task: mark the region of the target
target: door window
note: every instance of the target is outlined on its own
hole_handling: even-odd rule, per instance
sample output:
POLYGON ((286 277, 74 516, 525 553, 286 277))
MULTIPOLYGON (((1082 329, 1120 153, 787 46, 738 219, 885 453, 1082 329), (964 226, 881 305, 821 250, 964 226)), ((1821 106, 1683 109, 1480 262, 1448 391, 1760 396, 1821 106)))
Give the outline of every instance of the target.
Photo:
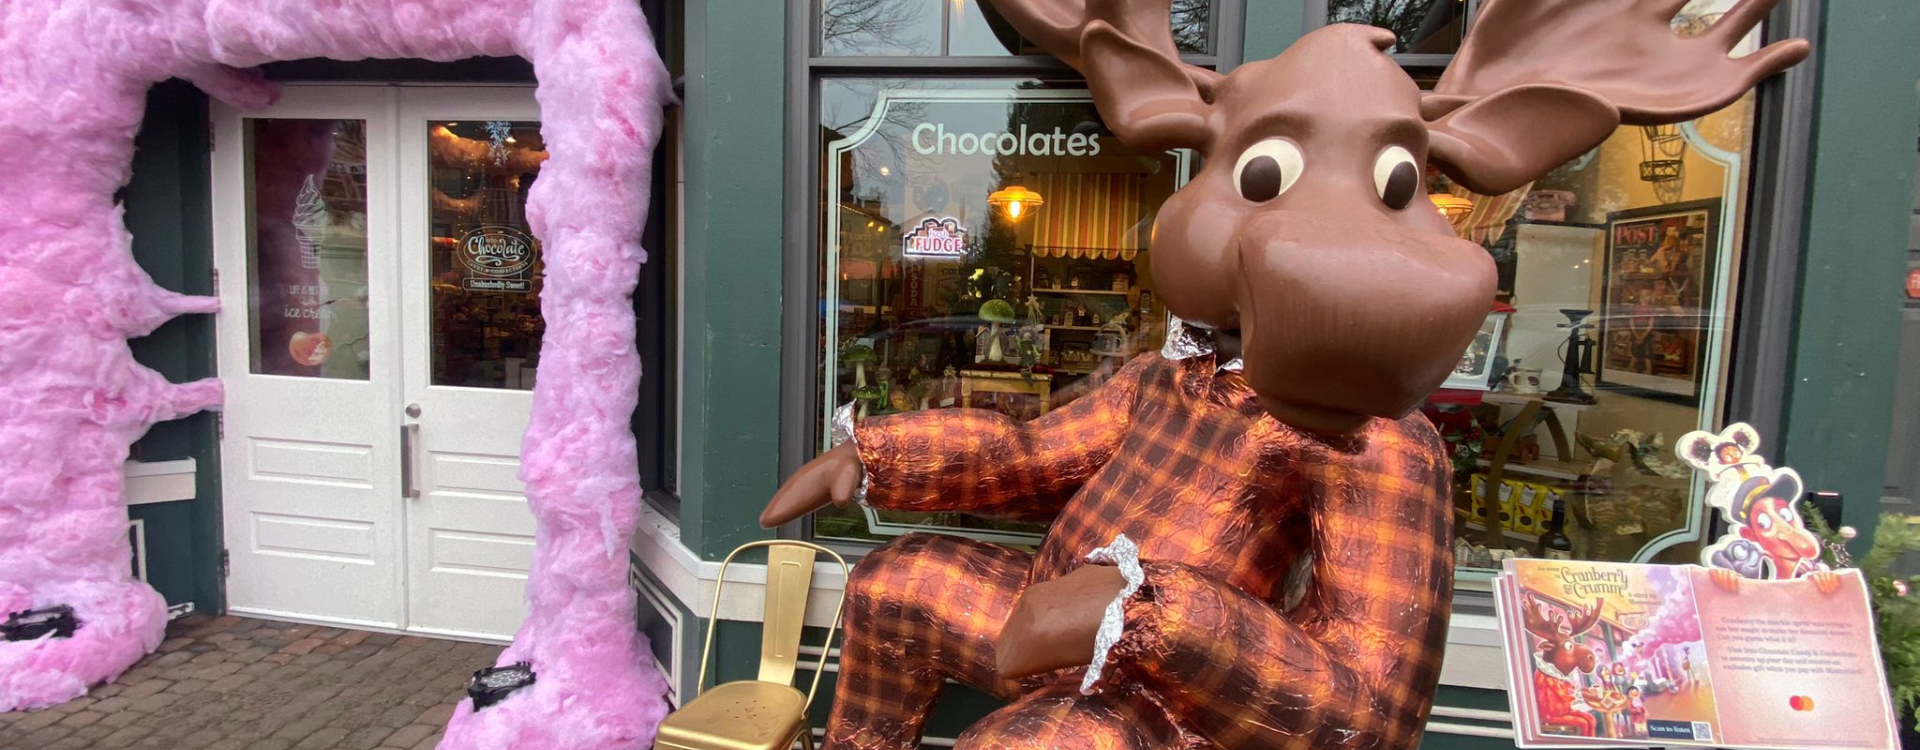
POLYGON ((249 322, 251 371, 256 374, 366 380, 369 372, 368 324, 366 123, 362 120, 308 119, 252 119, 246 121, 249 210, 249 322))
POLYGON ((526 216, 527 196, 547 156, 537 122, 437 122, 428 124, 430 226, 431 383, 435 385, 532 390, 544 323, 539 311, 542 265, 539 241, 534 238, 526 216))

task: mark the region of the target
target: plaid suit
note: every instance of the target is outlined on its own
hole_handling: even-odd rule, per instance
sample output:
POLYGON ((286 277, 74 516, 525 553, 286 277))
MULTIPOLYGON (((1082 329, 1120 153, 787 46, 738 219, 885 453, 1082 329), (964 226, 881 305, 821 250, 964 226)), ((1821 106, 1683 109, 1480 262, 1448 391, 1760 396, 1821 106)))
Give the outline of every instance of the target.
POLYGON ((1269 418, 1239 372, 1217 372, 1211 355, 1179 360, 1141 355, 1095 392, 1028 424, 982 410, 932 410, 862 421, 854 435, 868 477, 867 502, 875 507, 919 511, 960 511, 1023 519, 1056 518, 1037 555, 972 541, 926 535, 904 536, 861 561, 852 577, 838 691, 827 735, 832 749, 916 747, 925 714, 947 677, 1014 701, 962 735, 963 748, 1412 748, 1417 745, 1439 671, 1451 591, 1451 504, 1442 442, 1422 416, 1375 421, 1353 438, 1326 440, 1294 431, 1269 418), (1125 634, 1109 653, 1095 694, 1078 694, 1080 669, 1013 682, 995 674, 993 649, 1003 623, 1026 585, 1062 576, 1122 532, 1139 544, 1146 582, 1125 604, 1125 634))

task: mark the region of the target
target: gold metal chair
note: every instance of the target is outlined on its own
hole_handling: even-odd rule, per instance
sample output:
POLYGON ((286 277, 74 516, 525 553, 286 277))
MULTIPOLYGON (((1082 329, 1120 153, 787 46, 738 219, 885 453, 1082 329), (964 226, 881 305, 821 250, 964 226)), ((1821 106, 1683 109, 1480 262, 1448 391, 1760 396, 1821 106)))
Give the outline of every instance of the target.
POLYGON ((845 576, 851 571, 843 558, 828 548, 802 541, 772 540, 746 543, 729 554, 720 568, 702 657, 696 697, 661 722, 655 745, 662 750, 787 750, 797 738, 807 750, 815 747, 806 712, 818 687, 841 616, 841 603, 837 605, 809 690, 803 696, 792 684, 796 669, 814 563, 821 552, 835 559, 845 576), (704 688, 728 567, 743 550, 768 547, 767 576, 760 663, 757 679, 731 682, 704 688))

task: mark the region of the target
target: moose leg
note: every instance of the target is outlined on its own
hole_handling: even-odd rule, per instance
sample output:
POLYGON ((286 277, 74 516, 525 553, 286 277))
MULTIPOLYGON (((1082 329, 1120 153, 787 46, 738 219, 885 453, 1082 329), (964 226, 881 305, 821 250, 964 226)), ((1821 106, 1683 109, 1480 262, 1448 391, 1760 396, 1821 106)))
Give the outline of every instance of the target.
POLYGON ((1026 686, 997 677, 994 644, 1026 581, 1033 560, 1029 554, 986 543, 928 534, 908 534, 866 556, 854 569, 847 587, 845 629, 835 698, 827 730, 826 750, 907 750, 918 746, 926 714, 947 679, 951 677, 1008 700, 1020 694, 1026 686))
POLYGON ((1158 706, 1139 693, 1116 694, 1109 692, 1081 695, 1079 671, 1075 670, 986 717, 961 735, 954 750, 1162 750, 1183 746, 1180 730, 1158 706))

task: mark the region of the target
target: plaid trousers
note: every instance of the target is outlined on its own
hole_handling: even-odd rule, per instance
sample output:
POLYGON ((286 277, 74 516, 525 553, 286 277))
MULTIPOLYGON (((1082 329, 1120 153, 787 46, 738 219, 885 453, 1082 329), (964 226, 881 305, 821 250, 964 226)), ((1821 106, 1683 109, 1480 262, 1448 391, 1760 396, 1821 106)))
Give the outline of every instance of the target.
POLYGON ((1331 439, 1300 434, 1269 418, 1238 373, 1217 373, 1209 356, 1173 362, 1151 354, 1137 358, 1101 388, 1035 421, 1021 424, 984 410, 940 409, 866 420, 856 425, 855 439, 868 475, 868 502, 876 507, 1055 520, 1036 555, 996 545, 931 535, 906 535, 863 559, 851 578, 839 682, 826 740, 831 750, 917 747, 928 709, 949 677, 1013 702, 962 734, 961 747, 1051 750, 1150 748, 1360 748, 1408 750, 1417 746, 1438 676, 1452 584, 1450 470, 1440 439, 1423 416, 1374 421, 1354 437, 1331 439), (1019 595, 1031 583, 1064 575, 1120 532, 1137 541, 1146 581, 1125 604, 1125 627, 1093 695, 1079 694, 1080 668, 1014 682, 995 673, 994 644, 1019 595))

